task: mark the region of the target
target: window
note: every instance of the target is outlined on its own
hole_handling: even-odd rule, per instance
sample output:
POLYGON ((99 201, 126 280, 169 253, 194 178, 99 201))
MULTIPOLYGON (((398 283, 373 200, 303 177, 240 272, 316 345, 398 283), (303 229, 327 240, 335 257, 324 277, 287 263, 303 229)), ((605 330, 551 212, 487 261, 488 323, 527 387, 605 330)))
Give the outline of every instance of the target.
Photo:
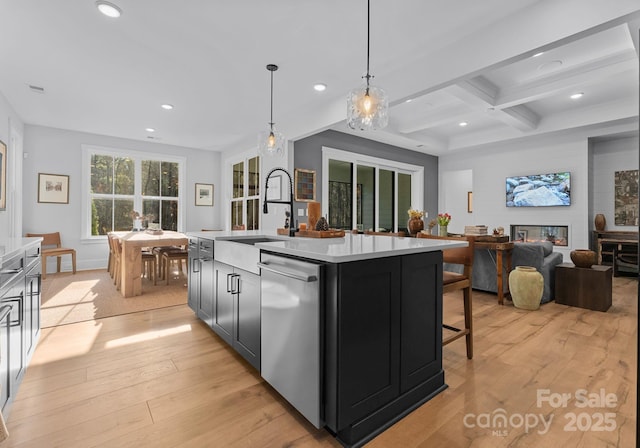
POLYGON ((423 209, 423 167, 323 147, 323 173, 328 173, 323 179, 323 205, 328 204, 322 214, 328 214, 330 226, 335 228, 397 232, 406 229, 408 217, 407 210, 411 208, 423 209))
POLYGON ((180 206, 181 202, 180 180, 185 159, 167 156, 84 146, 83 151, 83 162, 85 167, 83 179, 85 201, 84 214, 87 223, 85 233, 88 238, 102 236, 111 231, 130 231, 133 224, 131 213, 135 211, 144 216, 145 223, 157 223, 161 229, 178 231, 182 227, 183 211, 180 206))
POLYGON ((240 229, 253 230, 259 229, 260 179, 260 160, 258 156, 246 160, 232 164, 232 198, 230 203, 231 229, 240 230, 240 229))

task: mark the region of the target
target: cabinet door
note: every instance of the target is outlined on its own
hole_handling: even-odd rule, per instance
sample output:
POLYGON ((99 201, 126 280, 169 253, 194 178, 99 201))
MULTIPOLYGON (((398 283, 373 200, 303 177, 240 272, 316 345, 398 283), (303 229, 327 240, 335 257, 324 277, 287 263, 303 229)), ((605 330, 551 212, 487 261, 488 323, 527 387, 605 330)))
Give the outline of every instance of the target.
POLYGON ((208 239, 200 239, 199 242, 200 276, 199 295, 197 303, 197 316, 211 327, 213 326, 214 296, 215 291, 214 286, 215 281, 214 262, 213 241, 208 239))
POLYGON ((14 396, 17 391, 17 386, 24 374, 25 368, 25 352, 24 315, 24 292, 24 279, 20 279, 21 281, 13 285, 0 301, 0 305, 10 305, 12 309, 9 316, 10 336, 9 365, 12 385, 12 389, 9 394, 14 396))
POLYGON ((260 323, 261 313, 260 290, 260 278, 258 275, 236 268, 235 273, 240 277, 236 277, 237 291, 237 316, 233 344, 235 349, 257 369, 260 370, 260 323))
POLYGON ((214 261, 214 282, 215 290, 213 314, 213 330, 229 344, 233 345, 234 323, 234 302, 235 296, 232 292, 233 274, 234 276, 233 267, 220 262, 214 261))
POLYGON ((200 272, 201 264, 199 259, 198 242, 198 238, 189 238, 188 257, 188 264, 189 268, 188 279, 188 305, 193 311, 197 313, 199 297, 200 295, 200 272))
POLYGON ((339 339, 337 346, 338 354, 337 403, 338 430, 348 426, 373 412, 399 395, 400 314, 400 257, 387 258, 340 264, 339 268, 340 290, 337 310, 339 318, 337 332, 339 339))
POLYGON ((7 404, 11 396, 11 382, 10 365, 8 355, 10 351, 10 332, 11 328, 9 323, 10 317, 10 306, 0 304, 0 410, 4 411, 7 404))
POLYGON ((207 258, 201 257, 200 280, 200 292, 197 310, 197 316, 211 327, 213 327, 215 280, 215 274, 213 258, 207 258))
POLYGON ((25 340, 26 360, 28 361, 33 355, 40 332, 40 301, 41 271, 41 265, 39 261, 35 266, 32 267, 25 277, 25 310, 24 319, 25 327, 24 331, 25 335, 25 340))
POLYGON ((400 368, 401 384, 401 394, 428 380, 442 370, 442 286, 441 251, 403 256, 402 267, 401 320, 402 324, 401 335, 401 364, 400 368))

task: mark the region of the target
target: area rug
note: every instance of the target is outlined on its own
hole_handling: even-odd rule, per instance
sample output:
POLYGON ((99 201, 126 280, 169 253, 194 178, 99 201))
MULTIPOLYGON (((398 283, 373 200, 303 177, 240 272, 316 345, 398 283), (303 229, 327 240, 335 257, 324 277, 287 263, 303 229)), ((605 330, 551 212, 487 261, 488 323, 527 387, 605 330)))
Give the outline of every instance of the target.
POLYGON ((48 274, 46 279, 42 281, 42 292, 41 327, 43 328, 131 313, 153 309, 179 305, 187 303, 187 279, 185 274, 180 272, 176 269, 171 275, 169 285, 159 280, 155 286, 152 281, 142 278, 142 295, 128 298, 124 298, 113 283, 112 279, 107 270, 95 270, 79 271, 75 274, 69 273, 48 274))

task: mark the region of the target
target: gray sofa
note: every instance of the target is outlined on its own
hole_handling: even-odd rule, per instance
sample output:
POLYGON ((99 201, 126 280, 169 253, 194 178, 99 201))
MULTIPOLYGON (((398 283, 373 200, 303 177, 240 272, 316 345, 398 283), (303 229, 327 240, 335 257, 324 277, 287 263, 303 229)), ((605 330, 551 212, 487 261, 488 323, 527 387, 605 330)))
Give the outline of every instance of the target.
MULTIPOLYGON (((553 244, 549 242, 529 243, 521 243, 515 242, 512 256, 512 267, 519 266, 533 266, 542 274, 544 281, 544 289, 541 303, 546 303, 554 298, 555 278, 555 266, 563 262, 563 257, 561 253, 553 251, 553 244)), ((474 254, 473 277, 472 285, 473 289, 497 293, 496 257, 495 251, 484 249, 476 249, 474 254)), ((505 293, 508 285, 506 269, 503 274, 505 280, 503 284, 505 293)), ((458 271, 458 265, 445 266, 446 270, 458 271)))

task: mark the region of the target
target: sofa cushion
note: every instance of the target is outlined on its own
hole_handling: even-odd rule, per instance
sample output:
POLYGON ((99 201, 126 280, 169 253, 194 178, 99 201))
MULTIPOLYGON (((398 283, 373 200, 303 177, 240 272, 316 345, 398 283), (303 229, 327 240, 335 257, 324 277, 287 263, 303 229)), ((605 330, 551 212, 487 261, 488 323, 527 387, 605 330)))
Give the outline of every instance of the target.
POLYGON ((544 257, 550 256, 553 251, 554 247, 553 243, 552 243, 548 241, 544 241, 546 242, 542 242, 538 243, 538 244, 542 245, 543 249, 543 253, 544 257))

